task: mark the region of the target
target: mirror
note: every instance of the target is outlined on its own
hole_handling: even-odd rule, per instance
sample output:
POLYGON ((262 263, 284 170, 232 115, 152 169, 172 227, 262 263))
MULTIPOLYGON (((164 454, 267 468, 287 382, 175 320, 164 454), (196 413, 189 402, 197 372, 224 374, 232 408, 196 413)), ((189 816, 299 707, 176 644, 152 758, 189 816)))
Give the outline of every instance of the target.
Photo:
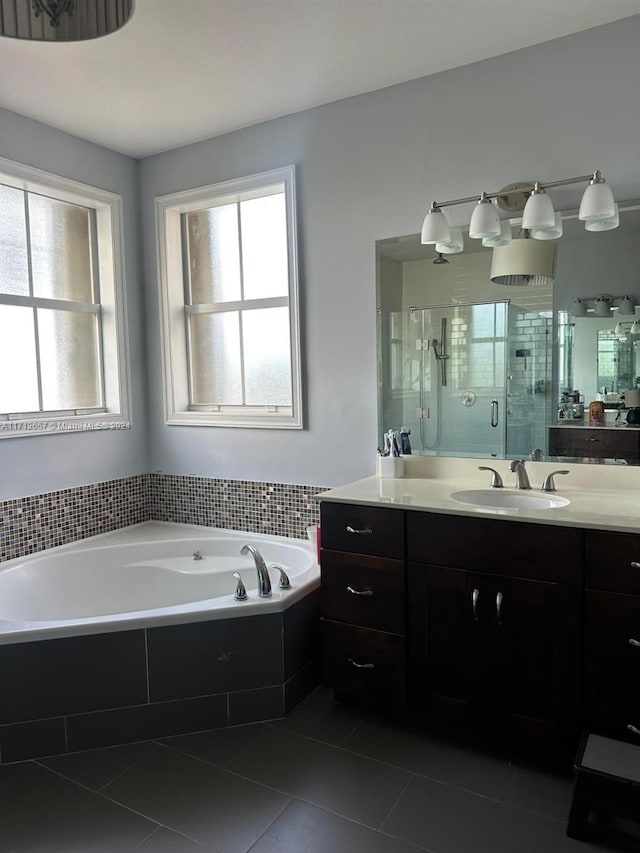
MULTIPOLYGON (((490 281, 492 250, 464 235, 464 252, 439 256, 433 246, 422 246, 419 234, 379 240, 377 246, 378 435, 390 429, 407 432, 413 453, 456 457, 527 458, 538 448, 546 459, 619 461, 640 465, 640 432, 636 450, 629 451, 629 435, 623 451, 616 444, 627 425, 619 392, 636 387, 636 377, 640 376, 640 337, 629 333, 634 315, 621 315, 616 307, 608 318, 595 318, 591 309, 586 317, 574 318, 571 313, 575 300, 601 294, 628 295, 638 306, 635 317, 640 317, 640 204, 630 201, 620 205, 620 227, 612 231, 587 232, 574 211, 563 214, 563 236, 557 240, 556 284, 537 287, 496 285, 490 281), (583 431, 567 433, 567 426, 588 428, 588 404, 600 394, 606 402, 606 424, 613 436, 605 453, 601 448, 564 446, 557 436, 585 437, 583 431), (564 418, 563 395, 576 390, 580 396, 569 420, 564 418)), ((512 233, 517 238, 520 221, 512 218, 512 233)))

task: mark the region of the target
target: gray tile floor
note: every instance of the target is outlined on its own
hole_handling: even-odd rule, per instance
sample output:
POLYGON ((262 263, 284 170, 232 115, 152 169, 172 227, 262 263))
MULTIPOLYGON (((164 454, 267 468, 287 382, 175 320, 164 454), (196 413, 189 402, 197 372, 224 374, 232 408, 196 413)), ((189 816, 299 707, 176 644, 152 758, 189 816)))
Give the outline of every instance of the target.
POLYGON ((333 701, 327 688, 319 688, 286 719, 14 764, 0 767, 0 852, 5 853, 119 853, 126 850, 147 853, 247 853, 555 853, 587 853, 591 850, 634 849, 633 841, 611 847, 568 840, 565 829, 572 788, 571 776, 556 775, 478 752, 424 731, 414 731, 360 714, 333 701))

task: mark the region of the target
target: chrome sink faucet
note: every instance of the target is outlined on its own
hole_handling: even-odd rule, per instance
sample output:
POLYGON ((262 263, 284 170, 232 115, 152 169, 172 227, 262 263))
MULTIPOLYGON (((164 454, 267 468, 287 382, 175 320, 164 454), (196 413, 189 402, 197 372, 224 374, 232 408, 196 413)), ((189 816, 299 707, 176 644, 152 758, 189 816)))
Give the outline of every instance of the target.
POLYGON ((258 576, 258 597, 271 597, 271 583, 268 569, 263 557, 255 546, 247 544, 242 547, 240 552, 243 556, 249 554, 253 556, 258 576))
POLYGON ((510 464, 510 471, 516 473, 516 488, 520 489, 529 490, 532 488, 525 468, 525 461, 518 459, 513 459, 510 464))

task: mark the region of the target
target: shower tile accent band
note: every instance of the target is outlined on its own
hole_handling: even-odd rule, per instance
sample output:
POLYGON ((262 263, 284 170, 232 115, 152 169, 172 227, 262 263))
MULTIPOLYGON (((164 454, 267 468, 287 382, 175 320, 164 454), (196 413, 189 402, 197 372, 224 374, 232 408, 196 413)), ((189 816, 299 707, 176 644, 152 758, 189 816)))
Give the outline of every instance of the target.
POLYGON ((148 520, 179 522, 305 539, 306 527, 319 522, 319 504, 315 496, 328 487, 269 483, 153 473, 123 478, 0 502, 0 562, 20 557, 46 549, 148 520))

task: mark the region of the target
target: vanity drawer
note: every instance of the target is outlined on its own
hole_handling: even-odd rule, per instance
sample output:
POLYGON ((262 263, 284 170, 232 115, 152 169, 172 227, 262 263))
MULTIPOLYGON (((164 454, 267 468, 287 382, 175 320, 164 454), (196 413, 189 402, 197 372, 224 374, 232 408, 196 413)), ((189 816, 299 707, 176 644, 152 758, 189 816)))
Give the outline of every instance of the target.
POLYGON ((636 595, 640 595, 640 534, 599 531, 588 531, 586 541, 586 584, 588 588, 636 595))
POLYGON ((549 427, 549 454, 559 456, 597 458, 615 458, 636 459, 640 458, 640 430, 621 428, 615 429, 571 427, 549 427))
POLYGON ((577 585, 582 583, 584 537, 582 531, 577 529, 499 520, 415 512, 407 512, 407 551, 408 561, 534 580, 549 581, 577 585))
POLYGON ((640 732, 640 597, 587 590, 585 608, 585 691, 587 724, 591 727, 602 729, 623 737, 627 737, 640 743, 640 735, 627 727, 632 726, 640 732))
POLYGON ((322 615, 332 620, 401 634, 405 633, 405 580, 404 565, 402 561, 323 550, 321 576, 322 615))
POLYGON ((321 505, 321 532, 322 549, 400 559, 404 559, 405 540, 404 535, 404 511, 359 505, 324 502, 321 505))
POLYGON ((404 705, 406 701, 406 662, 405 638, 394 634, 344 624, 323 619, 323 656, 325 681, 332 685, 337 698, 347 697, 375 702, 376 706, 393 706, 404 705))

